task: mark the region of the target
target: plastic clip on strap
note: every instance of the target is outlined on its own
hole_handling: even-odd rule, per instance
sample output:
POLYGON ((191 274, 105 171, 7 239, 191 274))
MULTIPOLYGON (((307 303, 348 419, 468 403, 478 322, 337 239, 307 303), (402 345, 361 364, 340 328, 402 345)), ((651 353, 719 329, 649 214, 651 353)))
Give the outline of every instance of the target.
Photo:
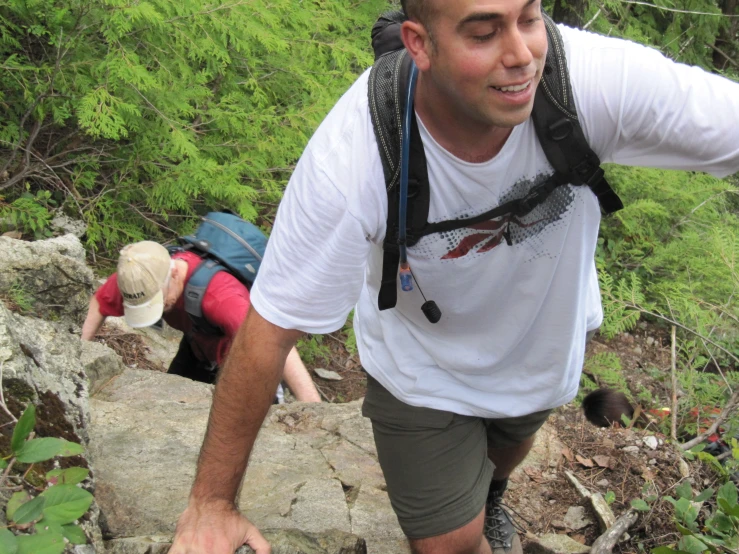
MULTIPOLYGON (((401 285, 401 290, 406 291, 413 290, 414 277, 407 259, 407 215, 408 181, 410 150, 410 132, 412 119, 415 115, 413 107, 413 101, 418 72, 417 66, 411 61, 411 70, 409 76, 401 141, 401 169, 399 189, 399 215, 398 244, 400 256, 400 265, 399 274, 401 285)), ((421 309, 430 323, 437 323, 441 317, 441 312, 435 302, 426 300, 419 285, 419 290, 425 301, 421 309)))

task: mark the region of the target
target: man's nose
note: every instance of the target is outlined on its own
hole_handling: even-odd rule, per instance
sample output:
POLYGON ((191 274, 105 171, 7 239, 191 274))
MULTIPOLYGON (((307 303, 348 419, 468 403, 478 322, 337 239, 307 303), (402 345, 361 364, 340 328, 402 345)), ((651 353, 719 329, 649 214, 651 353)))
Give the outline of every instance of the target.
POLYGON ((518 27, 514 27, 506 35, 504 43, 504 53, 502 59, 503 64, 507 67, 524 67, 533 62, 533 56, 526 41, 526 37, 521 33, 518 27))

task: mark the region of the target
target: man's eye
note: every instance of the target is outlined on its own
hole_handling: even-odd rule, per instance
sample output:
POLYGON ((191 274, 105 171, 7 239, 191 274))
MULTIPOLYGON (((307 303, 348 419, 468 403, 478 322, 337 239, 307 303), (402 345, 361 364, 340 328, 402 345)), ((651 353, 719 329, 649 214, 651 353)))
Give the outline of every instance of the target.
POLYGON ((477 36, 473 36, 472 39, 478 42, 483 42, 487 41, 491 39, 495 36, 496 32, 494 31, 485 35, 477 36))

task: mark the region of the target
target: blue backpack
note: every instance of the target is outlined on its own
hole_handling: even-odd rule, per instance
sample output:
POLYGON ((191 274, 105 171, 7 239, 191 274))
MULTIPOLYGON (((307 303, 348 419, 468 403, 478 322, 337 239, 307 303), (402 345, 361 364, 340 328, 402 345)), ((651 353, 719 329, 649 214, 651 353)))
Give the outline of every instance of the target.
POLYGON ((257 275, 267 244, 267 238, 259 228, 230 212, 210 212, 205 216, 194 234, 178 238, 181 245, 170 249, 170 253, 189 251, 196 253, 205 260, 195 270, 185 286, 184 293, 185 309, 193 323, 194 329, 202 333, 213 335, 223 335, 222 330, 206 321, 202 313, 202 301, 210 281, 219 271, 226 271, 235 277, 249 289, 257 275))

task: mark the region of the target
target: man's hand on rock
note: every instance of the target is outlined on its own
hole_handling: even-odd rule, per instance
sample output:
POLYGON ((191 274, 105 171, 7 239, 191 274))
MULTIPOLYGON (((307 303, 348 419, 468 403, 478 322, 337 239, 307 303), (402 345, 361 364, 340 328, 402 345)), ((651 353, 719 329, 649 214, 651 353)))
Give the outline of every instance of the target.
POLYGON ((231 503, 222 501, 215 501, 199 503, 192 502, 179 518, 172 547, 168 554, 233 554, 236 549, 245 544, 249 546, 258 554, 271 554, 271 548, 269 544, 256 527, 243 516, 231 503))

